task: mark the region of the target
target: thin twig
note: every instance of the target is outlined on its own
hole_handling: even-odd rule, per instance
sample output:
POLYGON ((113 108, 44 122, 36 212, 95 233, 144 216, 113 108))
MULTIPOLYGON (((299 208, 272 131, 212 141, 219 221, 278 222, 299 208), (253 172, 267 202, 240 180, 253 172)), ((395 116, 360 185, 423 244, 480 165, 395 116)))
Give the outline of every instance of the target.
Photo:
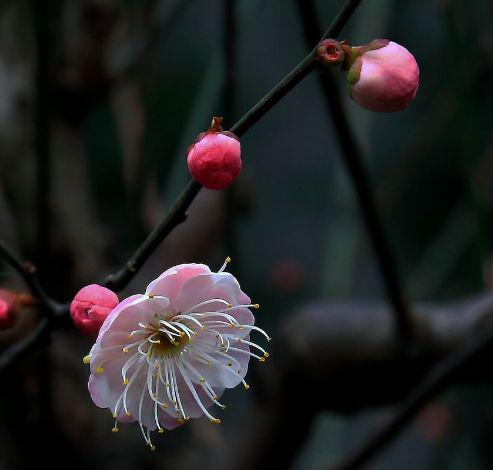
POLYGON ((471 365, 482 356, 490 356, 493 348, 493 330, 487 334, 469 342, 464 348, 452 354, 437 364, 416 387, 408 396, 399 410, 375 433, 349 456, 333 466, 331 470, 355 470, 367 463, 377 453, 381 451, 395 439, 399 433, 414 417, 423 406, 442 392, 459 377, 466 372, 471 365))
POLYGON ((54 319, 44 318, 39 321, 34 330, 25 337, 12 345, 3 352, 0 357, 0 373, 4 372, 21 358, 38 345, 43 343, 49 339, 49 336, 52 330, 53 320, 54 319))
MULTIPOLYGON (((338 139, 343 152, 344 162, 352 180, 358 199, 360 209, 372 244, 375 251, 388 296, 393 306, 398 332, 403 339, 408 340, 413 336, 413 326, 407 300, 404 293, 393 254, 375 204, 375 199, 369 178, 363 165, 363 160, 344 109, 336 81, 331 73, 329 71, 319 74, 320 82, 328 110, 332 116, 338 139)), ((297 0, 304 28, 304 35, 310 48, 318 41, 320 28, 318 24, 315 8, 312 0, 297 0)))
POLYGON ((177 226, 186 219, 186 212, 189 207, 201 188, 200 184, 191 179, 179 197, 159 224, 153 230, 144 242, 122 268, 116 273, 109 276, 105 281, 105 286, 117 291, 122 289, 131 281, 138 271, 168 234, 177 226))
POLYGON ((62 307, 58 304, 46 294, 37 281, 35 266, 30 263, 24 263, 20 261, 4 243, 0 241, 0 258, 5 260, 24 280, 33 295, 48 312, 57 313, 62 307))
MULTIPOLYGON (((191 180, 160 223, 127 262, 118 272, 109 276, 105 281, 106 286, 117 291, 123 289, 133 278, 164 238, 178 225, 186 219, 186 212, 202 187, 196 182, 191 180)), ((316 49, 314 49, 268 93, 261 99, 229 130, 241 137, 300 82, 316 68, 316 49)), ((334 36, 340 32, 361 0, 348 0, 338 14, 324 36, 334 36)))

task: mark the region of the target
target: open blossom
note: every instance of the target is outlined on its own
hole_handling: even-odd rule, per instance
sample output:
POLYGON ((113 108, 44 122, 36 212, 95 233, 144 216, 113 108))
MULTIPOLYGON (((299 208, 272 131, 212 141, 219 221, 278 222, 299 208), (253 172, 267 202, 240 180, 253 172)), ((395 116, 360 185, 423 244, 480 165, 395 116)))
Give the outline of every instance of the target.
POLYGON ((405 48, 397 43, 382 39, 373 40, 368 46, 354 47, 353 51, 357 56, 348 73, 348 79, 351 97, 361 106, 372 111, 391 112, 404 109, 415 97, 419 83, 419 68, 413 55, 405 48))
POLYGON ((114 308, 101 327, 97 341, 84 361, 90 364, 89 392, 96 406, 110 409, 115 419, 114 431, 118 431, 118 422, 137 421, 147 444, 154 450, 149 432, 157 429, 160 433, 176 427, 190 419, 205 415, 211 422, 220 422, 210 409, 213 404, 224 407, 218 400, 225 388, 233 388, 241 383, 248 388, 244 379, 251 356, 263 362, 268 355, 260 346, 250 340, 250 333, 255 330, 268 337, 264 331, 255 326, 251 308, 257 308, 242 291, 235 277, 224 271, 228 260, 216 274, 203 264, 182 264, 169 269, 148 285, 145 294, 132 295, 114 308))

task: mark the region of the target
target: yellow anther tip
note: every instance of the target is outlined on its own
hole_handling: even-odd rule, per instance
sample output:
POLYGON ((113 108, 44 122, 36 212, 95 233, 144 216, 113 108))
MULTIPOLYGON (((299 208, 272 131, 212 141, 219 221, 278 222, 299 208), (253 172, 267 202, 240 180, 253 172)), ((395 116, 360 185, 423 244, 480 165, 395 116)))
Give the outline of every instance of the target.
POLYGON ((265 358, 271 357, 270 356, 270 354, 266 352, 264 354, 265 358))
POLYGON ((124 385, 127 385, 129 382, 127 378, 124 378, 126 379, 122 379, 124 380, 122 381, 124 385))
POLYGON ((98 374, 103 374, 104 372, 104 368, 102 367, 97 367, 95 371, 98 374))
POLYGON ((225 263, 230 263, 231 261, 231 257, 228 256, 225 260, 225 263))
POLYGON ((249 385, 245 383, 244 386, 244 387, 247 391, 250 387, 249 385))
POLYGON ((113 433, 117 433, 119 430, 119 428, 115 427, 113 427, 112 430, 113 433))
POLYGON ((216 423, 214 424, 219 424, 221 423, 220 419, 214 418, 210 420, 212 421, 210 422, 216 423))
POLYGON ((253 303, 252 308, 259 309, 260 307, 261 306, 257 303, 258 304, 254 304, 253 303))
POLYGON ((129 351, 129 349, 125 347, 126 348, 124 348, 121 350, 125 353, 128 353, 129 351))
POLYGON ((156 449, 156 447, 152 445, 150 446, 150 450, 154 452, 156 449))
POLYGON ((112 417, 116 419, 118 416, 118 414, 114 413, 113 412, 112 417))
POLYGON ((83 363, 87 365, 90 363, 90 355, 87 355, 83 357, 83 363))
POLYGON ((162 434, 166 431, 162 428, 159 428, 158 431, 158 433, 162 434))
POLYGON ((125 411, 125 416, 130 417, 133 415, 128 411, 126 413, 125 411))
POLYGON ((265 360, 265 357, 260 357, 259 360, 261 362, 265 362, 266 358, 265 360))

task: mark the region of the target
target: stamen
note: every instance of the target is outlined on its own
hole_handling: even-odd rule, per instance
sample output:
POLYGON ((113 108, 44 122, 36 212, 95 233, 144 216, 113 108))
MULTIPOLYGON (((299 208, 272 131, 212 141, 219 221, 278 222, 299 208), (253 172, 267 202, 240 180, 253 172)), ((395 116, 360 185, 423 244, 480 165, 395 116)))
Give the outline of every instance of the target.
POLYGON ((201 322, 200 322, 195 318, 189 315, 181 314, 177 314, 170 320, 174 321, 178 319, 185 319, 193 322, 197 324, 201 329, 204 328, 204 327, 201 322))
POLYGON ((259 356, 255 354, 250 351, 244 350, 239 348, 231 347, 230 349, 239 353, 246 354, 257 359, 261 362, 265 362, 265 357, 259 356))
POLYGON ((181 313, 186 314, 193 312, 196 309, 203 306, 208 305, 212 303, 221 303, 227 306, 227 307, 231 306, 231 304, 223 299, 213 298, 215 299, 210 299, 206 301, 204 301, 190 308, 184 312, 181 313))
POLYGON ((231 262, 231 258, 229 256, 225 259, 224 263, 218 271, 218 273, 220 273, 224 271, 227 265, 231 262))
POLYGON ((264 355, 264 357, 268 358, 270 356, 268 352, 266 351, 261 347, 257 344, 243 339, 241 339, 237 341, 239 342, 250 346, 256 348, 261 351, 264 355))
POLYGON ((181 399, 179 391, 177 384, 176 377, 174 369, 174 362, 172 361, 170 356, 168 356, 169 358, 170 371, 171 379, 171 385, 172 387, 175 391, 176 400, 178 405, 178 409, 177 411, 181 412, 182 415, 185 420, 189 419, 188 418, 185 414, 184 409, 181 402, 181 399))
POLYGON ((178 360, 177 359, 176 364, 183 378, 193 397, 203 412, 212 422, 216 423, 220 423, 220 420, 212 416, 205 407, 199 397, 196 391, 187 374, 178 360))
POLYGON ((143 387, 140 398, 138 412, 138 416, 139 426, 141 430, 143 437, 147 444, 151 446, 149 435, 149 434, 144 431, 144 428, 142 422, 142 414, 143 402, 144 396, 146 389, 143 387))

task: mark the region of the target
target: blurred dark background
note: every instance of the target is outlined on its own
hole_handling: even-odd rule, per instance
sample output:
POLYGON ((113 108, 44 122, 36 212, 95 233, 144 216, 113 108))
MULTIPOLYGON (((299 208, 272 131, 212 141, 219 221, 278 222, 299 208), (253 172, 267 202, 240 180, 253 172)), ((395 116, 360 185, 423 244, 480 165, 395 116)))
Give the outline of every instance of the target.
MULTIPOLYGON (((295 0, 0 0, 0 237, 26 259, 36 261, 43 286, 57 299, 66 303, 82 285, 100 281, 124 263, 179 193, 188 178, 184 155, 190 142, 209 125, 212 115, 222 115, 227 129, 285 75, 308 51, 295 0), (234 11, 233 35, 225 40, 225 18, 229 7, 234 11), (227 59, 227 40, 236 52, 227 59), (224 87, 229 72, 231 88, 224 87)), ((343 166, 337 138, 319 87, 317 71, 300 84, 242 138, 244 172, 225 194, 203 190, 191 208, 189 219, 170 235, 121 297, 141 291, 152 278, 176 263, 196 261, 219 267, 227 254, 234 259, 229 268, 252 298, 262 305, 256 321, 272 335, 272 359, 260 373, 255 363, 250 370, 252 390, 227 390, 221 427, 199 419, 156 439, 157 453, 150 453, 135 425, 125 426, 113 436, 111 414, 94 406, 87 392, 88 369, 80 361, 91 347, 91 340, 80 337, 69 323, 55 333, 50 346, 30 356, 0 378, 0 469, 18 469, 44 464, 67 468, 159 469, 244 468, 256 440, 251 421, 268 388, 264 382, 277 381, 281 368, 312 367, 314 375, 327 373, 311 361, 307 366, 284 352, 290 347, 286 328, 297 328, 296 337, 303 343, 306 324, 292 316, 311 305, 342 300, 361 301, 370 306, 385 300, 379 270, 364 228, 351 182, 343 166)), ((403 113, 379 114, 362 110, 346 96, 343 74, 338 80, 408 296, 414 301, 450 302, 483 294, 493 288, 493 5, 490 0, 364 0, 341 35, 355 45, 385 36, 409 48, 420 64, 421 82, 416 100, 403 113)), ((368 466, 373 469, 493 469, 493 371, 479 382, 459 384, 424 409, 400 437, 368 466)), ((262 435, 262 446, 296 437, 296 446, 285 449, 276 444, 257 468, 325 469, 359 443, 396 405, 393 399, 376 408, 363 406, 343 414, 331 409, 331 391, 309 382, 284 381, 274 394, 280 398, 296 389, 283 435, 262 435), (327 410, 312 401, 312 394, 327 396, 327 410), (279 453, 291 454, 288 459, 279 463, 279 453)), ((35 312, 25 312, 14 329, 0 334, 1 349, 33 329, 35 312)), ((342 4, 340 0, 316 1, 319 22, 326 28, 342 4)), ((2 264, 1 279, 3 288, 26 290, 16 274, 2 264)), ((394 377, 388 373, 379 386, 392 388, 394 377)))

